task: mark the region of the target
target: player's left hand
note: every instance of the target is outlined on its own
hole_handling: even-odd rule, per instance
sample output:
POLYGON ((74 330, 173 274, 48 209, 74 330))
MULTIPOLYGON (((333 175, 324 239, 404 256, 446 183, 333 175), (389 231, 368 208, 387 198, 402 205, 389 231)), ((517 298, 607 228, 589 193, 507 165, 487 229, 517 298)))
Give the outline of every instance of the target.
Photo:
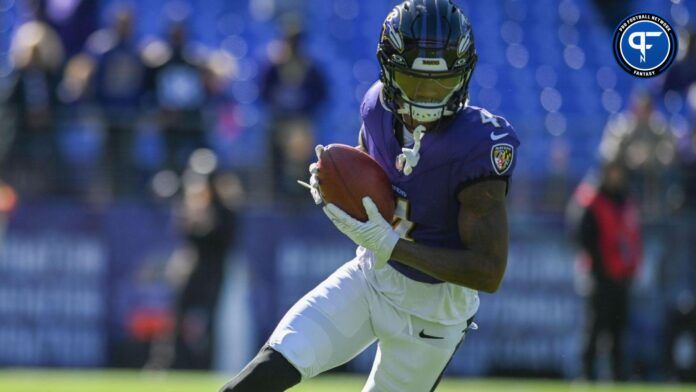
POLYGON ((392 227, 382 216, 379 212, 377 207, 369 197, 365 197, 361 200, 368 216, 368 221, 362 222, 353 218, 334 204, 328 204, 323 209, 325 213, 338 229, 357 244, 373 252, 375 259, 375 268, 378 269, 383 267, 391 257, 391 255, 399 239, 399 235, 394 231, 392 227))
POLYGON ((309 183, 300 180, 296 181, 301 185, 309 189, 312 197, 316 205, 320 205, 324 203, 319 186, 319 180, 318 175, 319 171, 318 167, 318 163, 325 148, 323 145, 320 144, 315 146, 315 151, 317 158, 317 162, 311 163, 309 167, 310 178, 309 183))

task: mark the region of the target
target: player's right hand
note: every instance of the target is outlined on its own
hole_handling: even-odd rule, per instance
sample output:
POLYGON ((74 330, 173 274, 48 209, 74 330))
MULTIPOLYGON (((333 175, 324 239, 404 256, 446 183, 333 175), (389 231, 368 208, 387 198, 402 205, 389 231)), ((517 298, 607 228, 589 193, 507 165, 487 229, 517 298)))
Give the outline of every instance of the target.
POLYGON ((323 145, 319 144, 320 145, 315 146, 315 151, 317 158, 317 162, 310 164, 309 169, 310 176, 309 183, 297 180, 299 184, 306 187, 310 190, 311 195, 316 205, 320 205, 324 203, 319 187, 318 168, 318 162, 325 148, 323 145))
POLYGON ((362 202, 369 219, 365 222, 360 221, 353 218, 334 204, 329 204, 323 208, 325 213, 338 229, 357 244, 373 252, 375 261, 374 265, 375 269, 383 268, 391 257, 394 249, 400 237, 398 233, 394 230, 390 223, 386 221, 379 211, 374 202, 368 197, 363 197, 362 202))

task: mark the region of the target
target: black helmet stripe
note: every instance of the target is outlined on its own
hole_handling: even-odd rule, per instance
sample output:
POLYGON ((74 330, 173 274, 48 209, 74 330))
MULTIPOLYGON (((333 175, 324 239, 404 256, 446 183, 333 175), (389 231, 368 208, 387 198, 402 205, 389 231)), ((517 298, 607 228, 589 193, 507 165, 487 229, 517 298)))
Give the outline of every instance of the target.
MULTIPOLYGON (((436 0, 432 0, 435 6, 434 5, 435 10, 435 14, 433 18, 434 20, 436 42, 441 42, 443 38, 441 32, 442 34, 442 26, 440 16, 440 9, 439 4, 437 4, 436 0)), ((438 53, 438 57, 441 57, 440 53, 438 53)))
MULTIPOLYGON (((424 12, 420 12, 422 25, 421 30, 423 32, 427 32, 421 37, 422 41, 419 46, 420 46, 420 50, 419 55, 421 57, 426 57, 425 49, 427 46, 427 41, 425 41, 427 38, 432 36, 430 31, 428 31, 428 14, 423 15, 424 12)), ((427 5, 425 4, 426 0, 422 0, 422 5, 423 9, 421 10, 425 11, 427 5)), ((422 6, 419 3, 416 7, 417 7, 422 6)))
POLYGON ((447 13, 454 7, 449 1, 429 0, 413 0, 412 5, 416 11, 416 15, 413 21, 420 19, 418 22, 411 25, 411 35, 421 37, 418 43, 419 49, 419 57, 441 57, 443 53, 444 48, 449 45, 453 32, 453 27, 449 19, 452 16, 447 13))

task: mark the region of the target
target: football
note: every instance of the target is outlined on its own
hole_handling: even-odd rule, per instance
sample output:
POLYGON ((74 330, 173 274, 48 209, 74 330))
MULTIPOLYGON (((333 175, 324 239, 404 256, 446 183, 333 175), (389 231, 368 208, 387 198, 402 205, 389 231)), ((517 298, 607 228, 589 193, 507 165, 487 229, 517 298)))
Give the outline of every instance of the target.
POLYGON ((319 187, 323 198, 326 203, 332 203, 336 205, 352 217, 361 221, 367 221, 368 218, 362 203, 362 198, 368 196, 373 200, 381 214, 388 223, 392 221, 395 209, 395 200, 389 179, 380 165, 369 155, 351 146, 340 144, 332 144, 327 146, 321 155, 318 164, 319 187))

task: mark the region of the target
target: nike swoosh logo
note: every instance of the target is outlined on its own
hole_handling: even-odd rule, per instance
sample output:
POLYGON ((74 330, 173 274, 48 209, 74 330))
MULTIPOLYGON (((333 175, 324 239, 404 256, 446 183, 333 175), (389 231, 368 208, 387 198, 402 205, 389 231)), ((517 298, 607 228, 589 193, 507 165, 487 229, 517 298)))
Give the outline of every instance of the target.
POLYGON ((496 141, 503 138, 509 134, 510 133, 505 133, 498 135, 497 135, 493 132, 491 132, 490 136, 491 140, 496 141))
POLYGON ((426 339, 444 339, 444 337, 440 337, 429 335, 428 335, 423 331, 425 330, 421 330, 419 334, 419 337, 426 339))

